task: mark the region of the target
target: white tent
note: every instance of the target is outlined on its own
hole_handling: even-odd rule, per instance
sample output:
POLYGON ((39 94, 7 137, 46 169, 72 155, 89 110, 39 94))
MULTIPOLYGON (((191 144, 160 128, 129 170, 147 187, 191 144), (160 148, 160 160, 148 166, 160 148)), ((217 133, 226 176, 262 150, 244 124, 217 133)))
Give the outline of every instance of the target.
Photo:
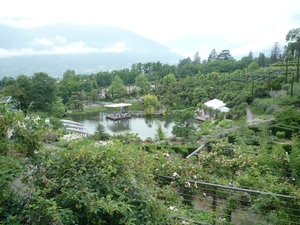
POLYGON ((213 100, 208 101, 204 103, 204 105, 210 108, 221 111, 222 112, 228 112, 230 110, 223 101, 217 99, 213 99, 213 100))

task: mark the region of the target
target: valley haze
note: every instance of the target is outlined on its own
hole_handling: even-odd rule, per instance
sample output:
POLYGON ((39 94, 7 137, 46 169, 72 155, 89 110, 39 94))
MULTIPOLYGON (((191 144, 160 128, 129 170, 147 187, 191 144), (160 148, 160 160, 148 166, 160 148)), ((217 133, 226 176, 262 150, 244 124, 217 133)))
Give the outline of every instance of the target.
POLYGON ((140 62, 142 63, 159 61, 162 63, 173 64, 177 64, 184 56, 174 52, 169 48, 159 43, 128 30, 109 25, 89 24, 82 25, 62 23, 55 24, 32 28, 16 28, 2 24, 0 24, 0 33, 5 34, 0 36, 0 77, 8 76, 15 77, 21 74, 28 75, 32 75, 36 72, 45 72, 54 77, 60 78, 67 69, 75 70, 79 74, 87 74, 96 73, 100 71, 112 70, 117 69, 130 68, 132 64, 140 62))

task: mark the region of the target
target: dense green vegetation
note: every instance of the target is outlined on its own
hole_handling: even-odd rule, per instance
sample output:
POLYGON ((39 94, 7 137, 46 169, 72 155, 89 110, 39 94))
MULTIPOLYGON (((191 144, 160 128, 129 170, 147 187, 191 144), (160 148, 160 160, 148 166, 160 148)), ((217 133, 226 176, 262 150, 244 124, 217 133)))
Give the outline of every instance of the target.
POLYGON ((178 65, 171 66, 159 63, 136 63, 129 69, 86 75, 80 75, 71 70, 66 71, 59 82, 41 71, 30 77, 21 74, 16 79, 3 78, 1 82, 1 94, 12 96, 20 101, 22 111, 9 111, 5 105, 1 105, 0 122, 0 224, 191 224, 195 222, 209 224, 299 224, 300 179, 299 170, 300 145, 299 126, 300 122, 299 107, 300 102, 299 63, 300 29, 292 29, 287 36, 288 45, 282 55, 276 42, 269 58, 262 54, 256 59, 251 53, 237 62, 227 49, 218 54, 213 50, 207 60, 201 61, 198 53, 193 60, 189 58, 180 60, 178 65), (109 136, 99 123, 96 133, 84 138, 79 135, 67 134, 59 119, 67 116, 68 110, 80 112, 86 106, 100 102, 125 101, 136 101, 135 107, 144 109, 149 116, 156 110, 174 114, 175 125, 173 131, 174 137, 168 139, 159 126, 154 138, 150 137, 144 142, 135 134, 109 136), (196 109, 212 98, 222 99, 230 109, 229 113, 211 112, 215 117, 202 123, 200 129, 194 117, 196 109), (245 117, 248 104, 261 115, 247 122, 245 117), (202 144, 206 145, 195 158, 183 159, 202 144), (211 203, 208 208, 196 206, 198 201, 211 203), (229 190, 233 186, 244 191, 229 190))

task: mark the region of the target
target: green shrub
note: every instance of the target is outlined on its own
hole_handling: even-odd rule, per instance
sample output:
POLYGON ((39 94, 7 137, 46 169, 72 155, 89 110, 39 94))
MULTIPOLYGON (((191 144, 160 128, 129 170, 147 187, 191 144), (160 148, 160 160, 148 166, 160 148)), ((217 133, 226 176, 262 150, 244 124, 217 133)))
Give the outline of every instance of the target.
POLYGON ((291 84, 285 84, 282 86, 282 90, 289 91, 291 87, 291 84))
POLYGON ((270 106, 271 107, 268 107, 265 111, 266 114, 270 115, 274 113, 274 108, 270 106))
POLYGON ((281 139, 285 138, 285 133, 283 130, 282 132, 278 131, 276 133, 276 137, 281 138, 281 139))
POLYGON ((229 136, 228 134, 228 143, 235 143, 236 141, 236 135, 234 135, 230 134, 229 136))
POLYGON ((223 120, 221 121, 217 124, 221 127, 224 127, 232 125, 234 125, 234 122, 231 120, 223 120))
POLYGON ((280 123, 279 123, 277 124, 276 124, 269 126, 269 130, 271 130, 273 135, 277 135, 276 134, 278 131, 283 132, 285 132, 285 138, 286 138, 290 139, 294 133, 300 132, 298 131, 300 130, 298 126, 297 127, 295 126, 288 125, 280 123))
POLYGON ((298 126, 300 125, 296 122, 291 122, 290 125, 293 126, 298 126))
POLYGON ((156 151, 162 151, 170 153, 174 153, 181 154, 183 158, 185 158, 190 154, 197 149, 197 147, 189 146, 178 146, 158 145, 152 144, 154 145, 149 144, 145 145, 141 148, 149 152, 153 153, 156 151))
POLYGON ((257 133, 260 132, 261 132, 261 127, 257 126, 256 126, 251 125, 247 127, 251 130, 252 130, 257 133))
POLYGON ((53 127, 53 129, 59 129, 64 127, 63 123, 60 121, 60 119, 54 117, 50 117, 49 119, 51 124, 53 127))

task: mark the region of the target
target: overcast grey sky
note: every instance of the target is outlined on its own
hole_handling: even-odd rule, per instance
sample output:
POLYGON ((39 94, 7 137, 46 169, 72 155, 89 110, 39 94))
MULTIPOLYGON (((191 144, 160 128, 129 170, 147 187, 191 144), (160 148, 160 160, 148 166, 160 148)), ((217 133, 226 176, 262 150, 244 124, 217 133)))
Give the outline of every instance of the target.
POLYGON ((82 1, 76 0, 69 1, 65 0, 10 0, 2 1, 0 9, 0 23, 20 27, 30 27, 58 22, 91 23, 108 24, 127 29, 169 46, 183 55, 190 56, 197 51, 206 58, 209 52, 216 47, 210 42, 209 38, 204 41, 200 38, 198 44, 197 40, 193 40, 194 49, 185 48, 185 43, 178 43, 178 39, 188 43, 190 37, 218 37, 222 39, 222 46, 216 50, 229 49, 233 55, 247 55, 250 50, 256 52, 270 48, 275 42, 279 42, 283 48, 285 41, 285 36, 290 29, 300 27, 300 0, 281 1, 277 0, 254 0, 250 1, 238 0, 180 0, 105 0, 86 0, 82 1))

